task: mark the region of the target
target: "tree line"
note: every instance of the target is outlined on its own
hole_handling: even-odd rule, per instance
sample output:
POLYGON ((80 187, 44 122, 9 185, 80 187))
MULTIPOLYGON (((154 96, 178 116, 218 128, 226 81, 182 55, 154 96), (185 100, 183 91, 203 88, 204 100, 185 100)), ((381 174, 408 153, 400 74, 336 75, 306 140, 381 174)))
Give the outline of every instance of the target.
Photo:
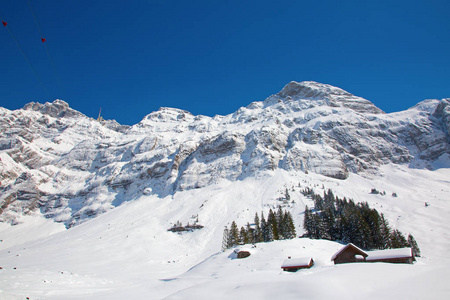
POLYGON ((246 226, 242 226, 239 230, 235 221, 232 222, 230 228, 225 227, 224 231, 222 249, 223 250, 239 245, 249 244, 261 242, 268 242, 276 240, 293 239, 296 235, 295 225, 291 214, 289 211, 283 210, 280 205, 275 213, 272 209, 270 209, 266 220, 262 211, 260 220, 258 213, 255 213, 254 222, 252 225, 248 221, 246 226))
POLYGON ((324 239, 346 243, 352 243, 363 249, 383 249, 409 247, 413 248, 413 254, 420 257, 420 250, 413 236, 409 234, 407 239, 398 229, 392 229, 382 213, 380 215, 376 209, 371 209, 367 202, 362 202, 356 203, 352 200, 335 196, 331 190, 324 192, 323 196, 316 194, 311 188, 307 188, 302 191, 303 195, 311 197, 314 202, 314 209, 309 209, 306 205, 304 217, 304 222, 305 236, 315 239, 324 239))

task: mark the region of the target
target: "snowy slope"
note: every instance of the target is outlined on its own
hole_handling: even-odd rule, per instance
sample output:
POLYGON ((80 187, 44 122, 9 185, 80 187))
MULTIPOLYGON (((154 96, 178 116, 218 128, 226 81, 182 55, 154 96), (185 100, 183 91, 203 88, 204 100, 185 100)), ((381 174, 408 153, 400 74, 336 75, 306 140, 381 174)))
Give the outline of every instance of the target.
POLYGON ((380 166, 390 163, 407 165, 411 167, 432 169, 442 164, 447 168, 450 150, 448 123, 450 116, 450 100, 427 100, 404 112, 385 114, 369 101, 332 86, 309 81, 300 83, 291 82, 278 93, 261 102, 254 102, 227 116, 195 116, 186 111, 172 108, 163 108, 146 116, 142 121, 132 127, 122 126, 113 121, 96 121, 70 108, 62 99, 47 104, 31 103, 20 110, 13 111, 3 110, 0 119, 0 128, 4 134, 0 138, 1 221, 15 223, 20 215, 38 213, 70 227, 88 220, 124 203, 138 199, 144 194, 153 194, 163 197, 185 190, 202 188, 225 180, 234 181, 256 176, 260 172, 279 169, 321 174, 332 178, 345 179, 354 173, 375 177, 380 175, 380 166))
MULTIPOLYGON (((275 294, 297 300, 299 292, 313 299, 321 299, 332 295, 337 299, 360 296, 370 299, 376 299, 391 293, 429 299, 441 299, 450 294, 446 282, 450 261, 446 253, 450 243, 450 224, 446 221, 450 216, 450 186, 448 180, 450 173, 448 169, 411 171, 405 167, 390 165, 382 168, 383 176, 374 181, 354 174, 344 181, 313 174, 291 173, 281 170, 266 173, 257 178, 247 178, 241 181, 225 182, 200 189, 188 190, 163 198, 152 195, 127 203, 96 218, 67 230, 56 227, 34 217, 24 217, 47 225, 33 226, 29 219, 16 226, 1 223, 0 234, 4 239, 0 244, 0 283, 2 296, 17 300, 29 295, 32 299, 107 299, 140 298, 153 299, 210 298, 212 293, 221 299, 249 296, 268 299, 275 294), (230 251, 220 252, 223 226, 235 219, 240 227, 253 218, 255 212, 264 211, 279 204, 278 198, 287 186, 297 185, 331 189, 341 196, 350 196, 357 200, 365 200, 387 216, 392 226, 415 236, 422 251, 422 257, 412 266, 381 264, 332 265, 331 256, 343 245, 333 242, 302 239, 257 244, 249 258, 241 260, 233 259, 230 251), (281 264, 288 256, 297 257, 312 256, 316 263, 312 269, 290 274, 281 272, 281 264), (192 216, 197 215, 204 228, 190 233, 178 234, 166 231, 178 220, 184 223, 192 220, 192 216), (386 191, 386 196, 369 194, 372 187, 386 191), (324 282, 331 284, 330 288, 323 289, 324 282), (397 192, 398 198, 391 197, 390 192, 397 192), (25 233, 37 236, 18 237, 25 233), (430 202, 425 208, 424 201, 430 202)), ((304 206, 312 204, 296 190, 290 195, 295 202, 290 204, 297 226, 301 225, 304 206)))
POLYGON ((71 109, 63 100, 42 104, 31 103, 18 111, 0 110, 0 220, 0 299, 110 299, 137 298, 152 299, 229 298, 245 297, 269 299, 276 295, 297 300, 300 294, 313 299, 329 297, 378 299, 386 296, 441 299, 450 294, 445 281, 450 263, 446 251, 450 245, 450 203, 450 151, 449 140, 450 100, 426 100, 403 112, 385 114, 369 101, 335 87, 314 82, 291 82, 278 93, 261 102, 254 102, 227 116, 194 116, 188 112, 172 108, 163 108, 146 116, 140 123, 130 127, 120 125, 113 121, 97 121, 71 109), (423 255, 414 266, 405 266, 382 264, 333 266, 329 258, 343 245, 333 242, 302 239, 258 244, 250 257, 244 260, 233 259, 230 251, 220 253, 223 229, 235 220, 239 227, 251 222, 255 214, 283 205, 293 214, 298 236, 303 233, 302 224, 305 205, 312 206, 312 201, 301 194, 300 188, 310 187, 319 193, 329 188, 338 196, 366 202, 385 215, 392 227, 415 236, 423 255), (280 265, 288 256, 297 257, 312 256, 317 263, 313 268, 293 274, 282 273, 280 265), (166 231, 178 221, 191 224, 197 219, 204 228, 180 234, 166 231), (284 203, 280 200, 288 187, 293 202, 284 203), (372 188, 386 192, 386 196, 369 194, 372 188))

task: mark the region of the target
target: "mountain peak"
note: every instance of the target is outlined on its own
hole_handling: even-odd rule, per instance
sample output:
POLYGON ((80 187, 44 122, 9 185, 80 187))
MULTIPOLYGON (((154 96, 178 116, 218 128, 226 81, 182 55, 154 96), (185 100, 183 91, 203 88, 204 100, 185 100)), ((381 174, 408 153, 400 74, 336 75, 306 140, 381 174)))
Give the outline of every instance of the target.
POLYGON ((331 85, 320 83, 313 81, 304 81, 300 82, 292 81, 286 85, 277 95, 284 98, 286 97, 299 98, 322 98, 326 97, 330 95, 349 96, 353 96, 352 94, 346 91, 331 85))
POLYGON ((327 105, 335 107, 343 107, 351 109, 360 113, 368 113, 380 114, 385 113, 368 100, 354 95, 340 88, 327 84, 320 83, 313 81, 304 81, 299 83, 294 81, 291 81, 278 93, 275 96, 282 100, 290 99, 297 100, 324 100, 327 105))
POLYGON ((56 99, 51 103, 47 102, 44 104, 33 102, 26 104, 23 108, 24 110, 33 111, 37 111, 52 117, 67 117, 80 116, 83 114, 79 112, 70 108, 68 103, 60 99, 56 99))
POLYGON ((20 212, 27 214, 31 209, 57 221, 63 222, 69 227, 87 220, 127 201, 151 194, 162 198, 180 191, 205 187, 209 185, 236 181, 271 173, 279 169, 287 172, 315 174, 344 180, 353 173, 371 176, 379 173, 379 167, 384 164, 408 164, 414 167, 434 166, 435 162, 448 167, 450 117, 449 100, 425 102, 422 109, 412 109, 403 113, 378 115, 381 111, 369 101, 329 85, 310 81, 289 83, 278 93, 265 100, 240 109, 235 113, 219 118, 196 116, 184 110, 164 107, 148 115, 139 123, 129 128, 112 121, 97 121, 71 109, 66 102, 59 100, 44 104, 30 103, 18 111, 0 110, 0 157, 0 203, 7 203, 0 210, 0 220, 14 220, 20 212))

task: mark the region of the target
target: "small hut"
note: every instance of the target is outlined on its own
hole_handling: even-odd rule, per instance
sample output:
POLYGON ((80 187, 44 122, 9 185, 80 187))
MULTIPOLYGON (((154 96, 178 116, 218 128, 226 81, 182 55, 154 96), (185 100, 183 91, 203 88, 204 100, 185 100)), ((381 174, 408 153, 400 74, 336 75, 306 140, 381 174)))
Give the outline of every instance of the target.
POLYGON ((334 254, 331 259, 336 264, 346 263, 357 262, 364 262, 366 257, 370 254, 351 243, 349 243, 344 247, 334 254))
POLYGON ((371 251, 365 251, 354 245, 355 244, 350 243, 345 246, 333 255, 331 259, 336 264, 356 262, 376 262, 399 263, 407 263, 412 264, 415 259, 411 248, 402 248, 381 250, 371 251))
POLYGON ((245 258, 250 256, 252 254, 248 251, 244 250, 239 250, 241 251, 237 252, 237 258, 240 259, 245 258))
POLYGON ((312 258, 308 257, 304 257, 302 258, 289 258, 285 260, 284 261, 281 267, 284 271, 296 272, 300 269, 310 268, 314 265, 314 261, 312 258))
POLYGON ((252 253, 250 249, 248 248, 235 248, 233 252, 230 257, 233 259, 241 259, 249 257, 252 253))
POLYGON ((412 264, 415 260, 414 256, 412 252, 412 248, 398 248, 396 249, 390 249, 374 251, 368 251, 369 256, 366 259, 367 262, 377 262, 398 263, 405 263, 412 264))

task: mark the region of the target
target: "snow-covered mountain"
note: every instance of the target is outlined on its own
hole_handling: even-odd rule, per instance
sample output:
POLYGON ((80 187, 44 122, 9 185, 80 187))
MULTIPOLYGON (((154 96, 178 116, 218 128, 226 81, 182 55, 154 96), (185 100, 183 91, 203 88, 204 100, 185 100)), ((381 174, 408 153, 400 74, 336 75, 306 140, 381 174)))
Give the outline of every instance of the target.
POLYGON ((195 116, 186 111, 172 108, 162 108, 144 117, 142 121, 131 127, 118 124, 114 121, 98 121, 70 108, 68 104, 61 100, 43 104, 29 103, 22 109, 12 111, 0 108, 0 179, 1 183, 0 210, 2 221, 14 223, 17 216, 39 212, 58 222, 63 222, 70 227, 143 195, 155 194, 161 197, 185 190, 202 188, 223 180, 234 181, 256 176, 262 172, 277 170, 311 172, 344 180, 353 172, 367 177, 379 175, 379 166, 390 163, 405 164, 412 168, 435 168, 440 161, 447 164, 450 153, 450 99, 424 101, 405 111, 386 114, 369 101, 329 85, 309 81, 300 83, 290 82, 278 93, 260 102, 254 102, 227 116, 195 116))
POLYGON ((227 116, 194 116, 188 112, 172 108, 163 108, 150 114, 134 126, 123 126, 114 121, 94 120, 70 108, 68 104, 60 100, 45 104, 31 103, 14 112, 0 107, 0 299, 216 299, 299 299, 353 299, 447 299, 450 295, 447 282, 449 277, 450 217, 450 99, 424 101, 405 111, 387 114, 368 101, 335 87, 314 82, 291 82, 278 93, 261 102, 254 102, 227 116), (223 228, 235 220, 238 226, 245 226, 259 212, 265 213, 281 205, 293 215, 298 236, 302 235, 305 206, 313 207, 313 200, 300 192, 306 186, 321 194, 330 188, 337 196, 364 201, 384 215, 392 228, 414 235, 423 254, 414 265, 398 265, 378 263, 332 265, 331 256, 343 246, 337 242, 304 238, 255 244, 248 259, 236 260, 232 249, 221 252, 223 228), (280 265, 288 257, 314 257, 315 267, 292 274, 281 271, 280 265), (176 233, 167 230, 177 223, 197 222, 205 227, 192 232, 176 233), (288 189, 291 201, 283 198, 288 189), (385 193, 371 194, 373 188, 385 193))

